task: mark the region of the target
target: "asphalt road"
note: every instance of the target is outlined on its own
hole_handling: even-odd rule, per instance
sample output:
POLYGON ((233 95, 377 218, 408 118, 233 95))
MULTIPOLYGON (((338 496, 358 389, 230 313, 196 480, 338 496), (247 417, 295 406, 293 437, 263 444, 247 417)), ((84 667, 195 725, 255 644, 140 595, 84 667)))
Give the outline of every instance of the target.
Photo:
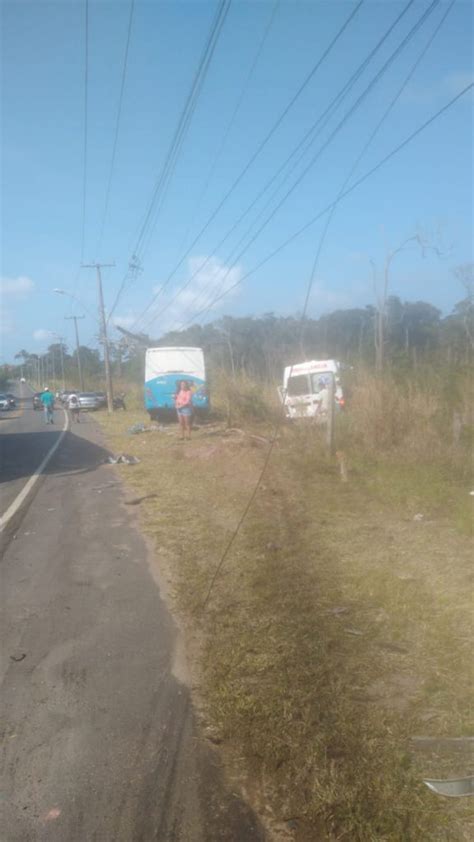
MULTIPOLYGON (((215 842, 252 842, 266 838, 255 817, 226 784, 216 752, 199 734, 188 689, 174 667, 178 635, 153 575, 153 560, 124 503, 124 493, 113 467, 102 464, 106 452, 92 418, 67 432, 9 538, 0 567, 2 602, 2 655, 0 676, 2 703, 2 818, 0 832, 1 842, 215 842)), ((3 513, 42 460, 63 425, 63 412, 57 412, 58 429, 46 428, 42 413, 25 408, 0 422, 2 484, 1 509, 3 513)))

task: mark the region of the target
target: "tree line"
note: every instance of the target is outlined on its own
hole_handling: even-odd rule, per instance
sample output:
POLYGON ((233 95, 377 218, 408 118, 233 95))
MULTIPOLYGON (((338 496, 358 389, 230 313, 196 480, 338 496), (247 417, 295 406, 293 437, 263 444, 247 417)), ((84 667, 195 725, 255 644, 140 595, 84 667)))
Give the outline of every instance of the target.
MULTIPOLYGON (((242 372, 254 378, 280 381, 283 366, 307 359, 335 358, 353 366, 375 367, 377 356, 377 324, 381 314, 373 305, 362 307, 336 310, 317 319, 306 318, 303 322, 298 315, 280 316, 270 312, 258 317, 238 317, 224 316, 204 325, 193 325, 184 330, 169 332, 157 339, 144 334, 134 335, 122 330, 121 337, 111 344, 112 371, 115 378, 139 382, 143 380, 144 353, 147 347, 175 345, 203 347, 210 370, 221 368, 231 373, 242 372)), ((464 299, 458 302, 449 316, 443 316, 438 308, 425 301, 402 301, 398 296, 389 296, 385 302, 383 342, 385 366, 409 371, 427 362, 440 367, 464 367, 470 365, 474 348, 474 297, 470 286, 464 299)), ((19 376, 21 372, 33 382, 61 381, 64 377, 67 384, 77 386, 77 350, 70 353, 66 344, 55 342, 41 355, 22 349, 16 355, 16 365, 10 368, 12 376, 19 376)), ((99 349, 81 345, 79 353, 86 388, 96 386, 103 376, 103 359, 99 349)))

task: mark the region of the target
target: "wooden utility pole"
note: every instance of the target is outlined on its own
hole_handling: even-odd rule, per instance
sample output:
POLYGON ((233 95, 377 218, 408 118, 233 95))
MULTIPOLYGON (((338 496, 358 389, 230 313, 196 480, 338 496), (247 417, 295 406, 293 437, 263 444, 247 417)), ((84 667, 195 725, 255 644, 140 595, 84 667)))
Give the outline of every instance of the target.
POLYGON ((79 335, 77 323, 77 320, 85 318, 83 314, 82 316, 66 316, 65 319, 74 321, 75 328, 76 348, 76 353, 78 370, 80 391, 84 393, 84 383, 80 355, 80 348, 79 335))
POLYGON ((107 404, 109 413, 113 413, 113 389, 111 373, 110 358, 107 331, 107 322, 105 314, 105 310, 101 274, 101 268, 116 266, 114 264, 94 263, 92 264, 82 264, 83 268, 95 268, 97 273, 98 294, 99 302, 99 309, 104 356, 105 376, 106 382, 107 404))

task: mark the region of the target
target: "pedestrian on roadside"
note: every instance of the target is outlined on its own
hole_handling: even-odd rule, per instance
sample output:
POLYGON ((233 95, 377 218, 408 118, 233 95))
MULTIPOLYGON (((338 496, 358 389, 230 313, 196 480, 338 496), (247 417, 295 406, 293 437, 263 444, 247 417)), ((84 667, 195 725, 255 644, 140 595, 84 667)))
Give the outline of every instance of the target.
POLYGON ((177 391, 174 397, 174 401, 181 432, 181 440, 191 437, 193 414, 192 392, 191 387, 188 381, 183 380, 177 382, 177 391))
POLYGON ((72 392, 68 397, 68 407, 76 423, 80 423, 80 406, 79 399, 76 393, 72 392))
POLYGON ((54 424, 54 394, 50 391, 48 387, 46 386, 41 394, 40 399, 44 407, 45 423, 50 424, 48 423, 54 424))

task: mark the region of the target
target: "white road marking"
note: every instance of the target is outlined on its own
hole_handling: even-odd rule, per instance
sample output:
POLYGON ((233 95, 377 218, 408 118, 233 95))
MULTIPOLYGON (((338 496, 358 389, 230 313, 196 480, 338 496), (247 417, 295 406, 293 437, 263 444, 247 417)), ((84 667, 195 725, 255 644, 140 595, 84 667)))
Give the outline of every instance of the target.
POLYGON ((67 431, 69 426, 69 420, 68 413, 63 408, 65 419, 63 428, 58 438, 46 455, 42 462, 32 475, 26 484, 0 519, 0 533, 2 533, 10 520, 17 512, 38 480, 41 475, 59 446, 67 431))

